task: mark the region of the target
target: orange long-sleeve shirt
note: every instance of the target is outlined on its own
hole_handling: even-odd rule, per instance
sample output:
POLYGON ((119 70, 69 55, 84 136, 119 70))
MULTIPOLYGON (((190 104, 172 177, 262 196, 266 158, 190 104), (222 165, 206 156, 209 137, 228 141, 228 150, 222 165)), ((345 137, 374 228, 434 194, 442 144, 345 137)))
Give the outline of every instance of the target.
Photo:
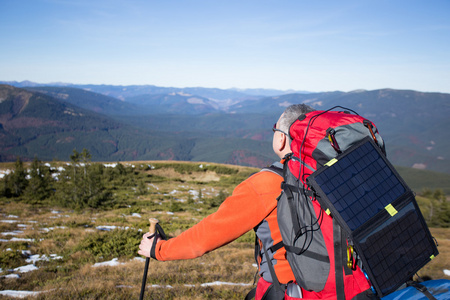
MULTIPOLYGON (((277 198, 281 191, 282 177, 271 172, 260 172, 251 176, 236 187, 231 196, 224 201, 218 210, 178 236, 166 241, 159 241, 155 250, 155 255, 158 260, 165 261, 195 258, 229 243, 255 227, 265 219, 269 224, 271 236, 275 244, 281 241, 281 236, 278 227, 276 217, 277 198)), ((295 279, 286 259, 284 248, 277 250, 274 256, 276 260, 275 271, 280 282, 285 283, 295 279)))

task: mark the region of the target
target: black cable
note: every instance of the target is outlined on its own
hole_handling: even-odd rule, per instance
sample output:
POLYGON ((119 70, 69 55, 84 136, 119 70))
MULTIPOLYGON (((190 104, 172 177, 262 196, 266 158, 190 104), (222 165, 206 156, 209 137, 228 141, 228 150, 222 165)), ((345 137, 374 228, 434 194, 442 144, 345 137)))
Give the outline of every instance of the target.
MULTIPOLYGON (((359 115, 355 111, 341 106, 335 106, 318 114, 310 118, 307 125, 302 141, 299 148, 299 173, 297 177, 298 181, 297 184, 299 191, 302 190, 302 193, 306 200, 313 201, 313 198, 308 197, 305 187, 306 181, 305 165, 303 162, 302 151, 310 128, 313 124, 316 119, 324 114, 337 108, 339 108, 353 112, 355 115, 359 115), (300 182, 304 185, 300 188, 300 182)), ((303 244, 300 248, 302 253, 307 251, 313 240, 313 236, 314 232, 320 230, 321 225, 323 220, 323 209, 320 209, 319 214, 316 219, 316 221, 311 224, 306 225, 300 228, 299 232, 297 232, 294 241, 294 245, 300 236, 306 235, 303 244), (311 237, 308 238, 309 233, 311 233, 311 237)), ((311 210, 308 204, 307 208, 310 214, 310 217, 312 220, 315 215, 315 210, 311 211, 311 210)))
MULTIPOLYGON (((303 178, 305 175, 305 165, 300 162, 304 161, 302 158, 302 150, 312 121, 316 119, 320 115, 326 112, 323 112, 318 115, 312 117, 308 122, 302 142, 299 148, 299 173, 297 177, 299 181, 298 182, 298 188, 300 192, 300 181, 302 184, 301 191, 307 202, 309 199, 306 194, 305 187, 305 179, 303 178)), ((312 224, 306 225, 300 229, 300 232, 296 234, 296 241, 301 235, 306 235, 303 244, 300 248, 302 253, 306 252, 310 246, 313 240, 314 226, 317 222, 315 222, 312 224), (311 232, 311 237, 308 239, 309 232, 311 232), (305 231, 302 233, 303 229, 305 231)), ((311 220, 314 215, 315 217, 315 212, 310 210, 309 204, 307 208, 310 214, 311 220)), ((317 230, 321 228, 319 226, 317 230)))

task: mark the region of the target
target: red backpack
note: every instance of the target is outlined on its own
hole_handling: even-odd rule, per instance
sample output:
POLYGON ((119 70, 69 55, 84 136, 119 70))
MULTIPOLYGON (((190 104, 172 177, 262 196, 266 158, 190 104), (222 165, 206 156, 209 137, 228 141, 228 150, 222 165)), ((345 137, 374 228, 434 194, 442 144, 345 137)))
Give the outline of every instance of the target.
POLYGON ((285 158, 283 173, 284 180, 277 206, 277 219, 287 258, 295 277, 297 284, 301 287, 303 299, 378 299, 393 292, 405 283, 410 281, 415 273, 438 254, 436 245, 417 204, 414 194, 385 156, 384 143, 374 124, 361 116, 345 111, 312 111, 299 117, 289 128, 292 153, 285 158))
POLYGON ((339 154, 368 137, 374 140, 384 153, 384 143, 374 124, 361 116, 345 111, 330 111, 314 111, 301 116, 290 126, 289 133, 292 140, 291 146, 292 154, 285 158, 283 191, 279 199, 277 207, 278 212, 277 217, 284 246, 287 252, 287 258, 293 271, 297 284, 302 288, 303 299, 351 299, 357 296, 362 299, 373 297, 368 280, 358 265, 348 266, 348 244, 347 237, 335 219, 325 212, 308 187, 306 179, 314 172, 339 154))

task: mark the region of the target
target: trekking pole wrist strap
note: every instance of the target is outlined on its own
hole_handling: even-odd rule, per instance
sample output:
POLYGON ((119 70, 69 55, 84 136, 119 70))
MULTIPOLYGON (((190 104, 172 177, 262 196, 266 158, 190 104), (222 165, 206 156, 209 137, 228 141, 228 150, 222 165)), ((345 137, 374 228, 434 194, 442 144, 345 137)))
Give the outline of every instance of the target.
POLYGON ((164 240, 167 240, 167 237, 161 226, 160 226, 158 222, 156 225, 156 230, 154 234, 148 237, 149 239, 153 237, 154 237, 152 247, 150 251, 150 257, 156 260, 158 260, 156 257, 156 247, 158 239, 158 237, 164 240))
POLYGON ((155 237, 153 241, 151 250, 150 251, 150 257, 156 260, 157 260, 155 250, 157 242, 157 237, 155 234, 154 237, 155 237))

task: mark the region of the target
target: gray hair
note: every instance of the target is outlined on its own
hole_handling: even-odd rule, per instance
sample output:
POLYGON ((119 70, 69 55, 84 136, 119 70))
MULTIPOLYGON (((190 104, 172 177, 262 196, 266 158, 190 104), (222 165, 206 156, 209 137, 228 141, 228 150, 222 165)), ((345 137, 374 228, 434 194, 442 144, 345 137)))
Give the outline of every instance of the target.
POLYGON ((297 120, 300 115, 308 113, 313 111, 316 110, 307 105, 303 104, 293 104, 286 108, 283 114, 280 118, 279 123, 279 129, 283 131, 284 132, 289 133, 290 126, 297 120))

